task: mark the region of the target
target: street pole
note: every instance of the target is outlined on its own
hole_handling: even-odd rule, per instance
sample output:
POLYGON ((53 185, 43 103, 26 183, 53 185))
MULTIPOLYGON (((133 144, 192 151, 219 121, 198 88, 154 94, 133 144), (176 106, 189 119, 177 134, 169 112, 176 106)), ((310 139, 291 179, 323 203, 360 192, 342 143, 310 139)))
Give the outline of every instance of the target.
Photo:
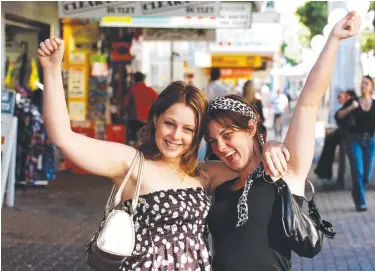
POLYGON ((170 63, 170 82, 174 81, 173 80, 174 72, 173 73, 174 65, 174 50, 173 52, 174 46, 173 47, 174 43, 175 42, 171 41, 171 48, 170 63))
MULTIPOLYGON (((332 125, 336 125, 336 122, 334 116, 336 112, 341 106, 338 102, 337 98, 337 94, 341 91, 345 91, 349 89, 354 89, 358 95, 359 94, 361 66, 360 61, 360 53, 359 36, 357 36, 341 41, 339 47, 338 53, 336 57, 335 62, 334 69, 330 84, 330 95, 329 118, 328 123, 332 125)), ((333 1, 335 2, 328 1, 328 15, 334 10, 338 8, 342 9, 347 10, 347 5, 346 1, 333 1)))

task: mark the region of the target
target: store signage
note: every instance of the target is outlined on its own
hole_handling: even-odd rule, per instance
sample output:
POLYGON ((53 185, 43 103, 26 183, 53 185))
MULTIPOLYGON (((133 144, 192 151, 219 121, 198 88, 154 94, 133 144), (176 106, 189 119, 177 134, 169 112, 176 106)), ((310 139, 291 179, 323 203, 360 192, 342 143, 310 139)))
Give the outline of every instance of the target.
POLYGON ((91 18, 104 16, 115 13, 121 15, 134 15, 136 8, 136 2, 110 1, 62 1, 58 3, 58 10, 60 18, 91 18))
POLYGON ((1 113, 3 114, 7 114, 14 115, 15 97, 15 92, 16 91, 5 89, 1 91, 1 113))
POLYGON ((69 101, 68 103, 68 107, 69 117, 71 121, 84 121, 86 118, 86 102, 84 101, 69 101))
POLYGON ((100 24, 101 27, 128 27, 135 28, 133 27, 148 28, 170 28, 181 29, 185 28, 202 29, 215 29, 217 25, 217 19, 214 17, 189 17, 191 16, 183 17, 164 17, 160 16, 150 17, 145 16, 139 17, 126 17, 106 16, 101 19, 100 24))
POLYGON ((70 67, 68 71, 68 95, 69 99, 76 98, 84 98, 85 96, 85 69, 80 67, 70 67))
POLYGON ((83 52, 73 52, 75 53, 71 53, 69 58, 70 58, 69 64, 70 63, 72 66, 73 64, 84 65, 85 63, 85 53, 83 52))
POLYGON ((132 56, 130 52, 131 44, 128 42, 113 42, 112 45, 112 49, 111 60, 114 61, 129 63, 130 65, 132 58, 132 56))
POLYGON ((221 78, 226 79, 237 79, 244 78, 251 79, 253 70, 250 68, 222 68, 221 71, 221 78))
POLYGON ((262 63, 262 59, 260 55, 251 55, 243 54, 245 55, 235 54, 231 55, 223 54, 216 54, 211 56, 211 66, 214 67, 234 67, 241 68, 239 67, 248 68, 256 68, 261 67, 262 63))
POLYGON ((16 155, 17 139, 17 125, 18 121, 17 117, 7 114, 1 114, 1 136, 2 140, 1 149, 1 208, 3 205, 5 191, 7 191, 7 204, 10 208, 14 206, 15 182, 16 155))
POLYGON ((59 18, 92 18, 108 16, 219 16, 219 2, 184 1, 131 1, 127 2, 123 1, 63 1, 58 3, 59 18))
POLYGON ((252 2, 220 2, 220 15, 218 19, 218 28, 248 28, 251 26, 252 16, 252 2))
POLYGON ((142 16, 152 15, 167 16, 215 16, 216 10, 219 10, 218 6, 216 2, 211 2, 189 1, 145 1, 141 2, 140 1, 142 16))
POLYGON ((163 41, 161 40, 176 41, 216 41, 216 31, 212 29, 177 29, 155 28, 145 28, 143 34, 144 40, 163 41))

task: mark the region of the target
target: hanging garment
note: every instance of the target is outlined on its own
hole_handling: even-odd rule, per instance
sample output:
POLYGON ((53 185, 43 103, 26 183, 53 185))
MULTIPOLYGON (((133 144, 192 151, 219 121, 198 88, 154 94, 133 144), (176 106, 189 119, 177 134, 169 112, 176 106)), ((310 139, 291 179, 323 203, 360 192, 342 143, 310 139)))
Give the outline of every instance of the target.
POLYGON ((49 142, 42 118, 41 114, 29 98, 22 97, 20 101, 16 106, 16 115, 18 118, 18 136, 16 161, 16 180, 21 183, 32 184, 39 180, 50 180, 55 179, 54 158, 54 154, 53 145, 49 142))

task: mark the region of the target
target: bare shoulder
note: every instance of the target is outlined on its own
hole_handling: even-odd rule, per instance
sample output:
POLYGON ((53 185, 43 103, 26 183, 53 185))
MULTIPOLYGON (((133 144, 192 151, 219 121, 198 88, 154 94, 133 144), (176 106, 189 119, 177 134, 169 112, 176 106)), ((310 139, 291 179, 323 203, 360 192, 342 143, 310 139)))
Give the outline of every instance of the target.
POLYGON ((237 172, 233 171, 220 161, 206 161, 208 162, 203 162, 199 163, 200 172, 202 177, 204 178, 207 189, 213 192, 218 186, 226 181, 236 178, 239 174, 237 172))

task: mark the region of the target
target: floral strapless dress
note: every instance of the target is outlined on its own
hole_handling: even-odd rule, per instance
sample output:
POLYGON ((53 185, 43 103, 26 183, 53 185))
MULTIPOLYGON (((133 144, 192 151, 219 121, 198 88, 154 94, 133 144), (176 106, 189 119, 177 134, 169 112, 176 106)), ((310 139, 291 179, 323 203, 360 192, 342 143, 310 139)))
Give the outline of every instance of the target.
MULTIPOLYGON (((210 208, 210 201, 204 189, 202 188, 189 188, 185 189, 171 189, 158 191, 139 196, 139 201, 134 219, 136 240, 134 250, 132 255, 128 257, 119 270, 125 271, 132 270, 139 271, 154 270, 173 271, 171 270, 196 271, 206 271, 211 270, 211 257, 208 246, 208 227, 206 221, 207 215, 210 208)), ((131 200, 123 202, 122 208, 126 211, 130 209, 131 200)))

